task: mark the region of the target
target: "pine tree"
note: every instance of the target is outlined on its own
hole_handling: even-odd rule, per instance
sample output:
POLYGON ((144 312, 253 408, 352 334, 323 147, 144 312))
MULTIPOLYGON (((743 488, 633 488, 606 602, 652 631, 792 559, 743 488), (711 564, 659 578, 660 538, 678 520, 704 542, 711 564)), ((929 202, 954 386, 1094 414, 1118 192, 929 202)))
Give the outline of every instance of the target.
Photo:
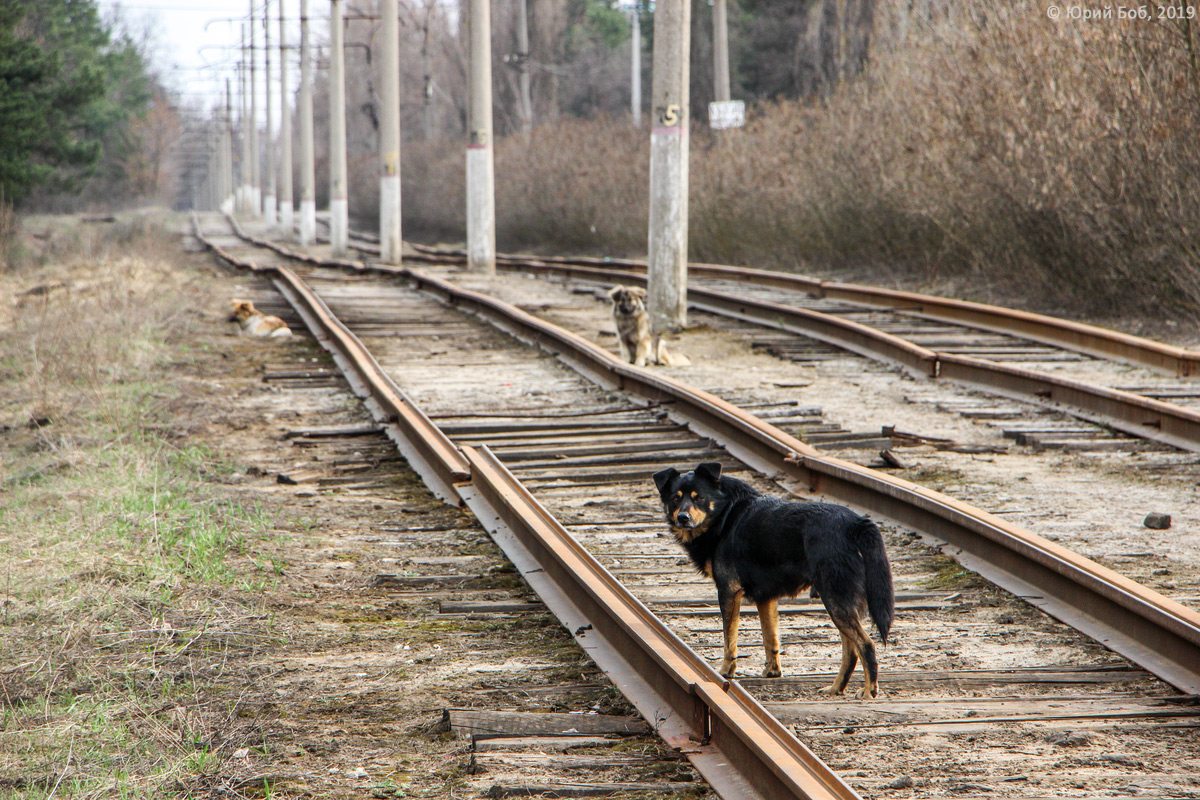
POLYGON ((68 76, 64 76, 59 53, 40 49, 31 39, 18 35, 17 28, 25 16, 24 4, 10 0, 0 0, 0 194, 17 204, 36 185, 49 182, 65 186, 100 158, 100 143, 82 136, 83 113, 89 104, 105 92, 102 73, 90 64, 82 64, 68 76))

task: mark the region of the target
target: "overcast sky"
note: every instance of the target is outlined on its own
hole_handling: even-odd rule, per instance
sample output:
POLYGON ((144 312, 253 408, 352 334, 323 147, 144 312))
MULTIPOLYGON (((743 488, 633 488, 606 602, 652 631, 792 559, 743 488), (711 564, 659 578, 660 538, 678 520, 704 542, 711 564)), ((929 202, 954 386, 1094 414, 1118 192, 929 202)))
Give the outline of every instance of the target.
MULTIPOLYGON (((225 77, 232 76, 237 52, 224 47, 240 45, 241 25, 249 11, 251 0, 132 0, 128 2, 98 0, 104 13, 119 5, 123 17, 136 32, 148 28, 156 45, 155 61, 168 85, 184 93, 185 100, 201 100, 206 107, 216 104, 222 96, 225 77)), ((300 0, 269 0, 271 17, 272 69, 276 83, 278 79, 278 3, 283 2, 286 15, 290 21, 289 43, 298 44, 300 0)), ((329 4, 320 0, 310 0, 310 14, 315 19, 327 18, 329 4)), ((261 21, 264 0, 254 0, 255 16, 261 21)), ((291 78, 291 87, 296 88, 296 77, 291 78)), ((256 29, 261 42, 261 23, 256 29)))

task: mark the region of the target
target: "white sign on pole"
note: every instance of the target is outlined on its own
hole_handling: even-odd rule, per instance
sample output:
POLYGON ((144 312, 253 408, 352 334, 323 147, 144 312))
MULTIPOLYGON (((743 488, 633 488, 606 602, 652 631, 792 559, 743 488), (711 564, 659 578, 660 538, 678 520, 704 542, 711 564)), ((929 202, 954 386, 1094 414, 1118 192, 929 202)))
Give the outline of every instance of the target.
POLYGON ((741 127, 745 124, 745 103, 741 100, 714 102, 709 103, 708 115, 711 128, 716 130, 741 127))

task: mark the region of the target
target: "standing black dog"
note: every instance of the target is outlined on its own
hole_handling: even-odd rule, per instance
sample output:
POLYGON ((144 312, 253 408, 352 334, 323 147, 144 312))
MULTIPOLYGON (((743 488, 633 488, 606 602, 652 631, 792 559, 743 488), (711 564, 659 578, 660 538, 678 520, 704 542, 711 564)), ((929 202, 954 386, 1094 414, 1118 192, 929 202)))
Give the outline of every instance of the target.
POLYGON ((729 678, 736 670, 738 624, 743 595, 757 604, 767 657, 764 678, 781 676, 777 601, 811 587, 813 597, 819 596, 842 637, 842 665, 832 685, 823 690, 830 695, 842 694, 859 659, 863 664, 865 683, 856 698, 877 697, 877 663, 874 647, 859 618, 866 609, 885 643, 894 615, 894 597, 891 572, 881 535, 874 522, 842 506, 822 503, 790 502, 763 495, 740 480, 721 476, 721 463, 702 463, 685 475, 672 467, 654 474, 671 530, 698 568, 715 581, 724 628, 724 656, 719 672, 729 678))

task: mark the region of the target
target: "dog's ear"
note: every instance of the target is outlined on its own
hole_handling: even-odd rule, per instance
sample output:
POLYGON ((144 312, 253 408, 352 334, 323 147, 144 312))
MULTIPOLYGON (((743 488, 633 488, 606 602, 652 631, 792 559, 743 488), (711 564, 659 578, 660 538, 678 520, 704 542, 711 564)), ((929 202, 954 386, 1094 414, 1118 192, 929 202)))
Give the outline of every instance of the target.
POLYGON ((231 299, 230 302, 231 308, 236 311, 243 305, 245 301, 240 299, 231 299))
POLYGON ((706 479, 715 484, 719 481, 722 468, 721 462, 703 462, 698 465, 695 470, 696 475, 706 479))
POLYGON ((676 477, 680 474, 676 468, 668 468, 654 474, 653 478, 658 489, 662 493, 665 487, 676 477))
POLYGON ((628 290, 629 292, 640 299, 644 299, 646 297, 647 291, 644 287, 630 287, 628 290))
POLYGON ((609 299, 614 299, 620 292, 626 288, 626 287, 620 285, 616 285, 611 288, 608 292, 609 299))

